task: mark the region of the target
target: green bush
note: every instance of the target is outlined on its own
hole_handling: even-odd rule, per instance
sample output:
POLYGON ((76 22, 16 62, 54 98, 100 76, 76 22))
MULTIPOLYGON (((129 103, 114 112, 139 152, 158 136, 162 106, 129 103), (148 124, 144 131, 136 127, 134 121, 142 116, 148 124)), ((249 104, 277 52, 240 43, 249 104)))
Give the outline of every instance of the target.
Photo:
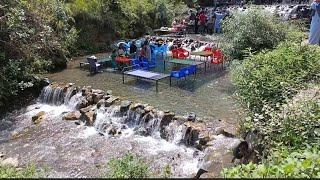
POLYGON ((247 12, 238 12, 233 14, 230 18, 226 18, 223 22, 222 27, 227 44, 230 43, 223 49, 227 54, 233 58, 237 59, 241 59, 245 56, 247 51, 254 52, 259 52, 265 49, 271 49, 278 45, 282 41, 286 40, 288 38, 293 39, 296 41, 301 41, 303 34, 295 27, 277 19, 271 14, 268 11, 257 8, 251 7, 247 12))
POLYGON ((277 109, 276 105, 282 104, 286 98, 292 98, 297 92, 299 90, 306 86, 306 84, 312 81, 319 81, 320 55, 320 48, 313 46, 304 46, 293 43, 283 43, 275 49, 271 51, 264 51, 255 55, 253 55, 247 58, 241 63, 235 63, 232 72, 232 77, 233 81, 237 87, 237 93, 246 107, 254 113, 260 114, 264 105, 268 105, 273 108, 277 109))
POLYGON ((77 37, 78 32, 71 23, 73 19, 70 15, 68 10, 63 1, 59 0, 55 1, 47 0, 2 0, 0 6, 0 14, 2 18, 0 25, 0 83, 0 109, 2 110, 5 104, 16 98, 19 92, 27 87, 32 87, 32 75, 53 70, 58 70, 66 67, 67 57, 70 56, 70 53, 75 51, 74 47, 77 37))
POLYGON ((113 159, 108 162, 108 166, 109 166, 111 172, 110 172, 109 176, 113 178, 144 178, 148 176, 148 166, 140 159, 130 154, 126 154, 120 159, 113 159))
POLYGON ((8 166, 0 166, 0 178, 38 178, 43 176, 43 174, 36 169, 35 165, 30 165, 25 168, 21 169, 18 169, 14 167, 8 166))
POLYGON ((253 128, 258 130, 258 132, 262 135, 263 139, 259 142, 264 145, 265 149, 265 153, 275 148, 280 146, 284 146, 290 150, 304 149, 310 146, 319 146, 320 140, 320 86, 315 86, 302 91, 290 101, 282 106, 279 111, 275 111, 271 108, 267 106, 264 107, 264 114, 259 117, 255 117, 253 121, 253 128), (271 118, 265 119, 262 117, 266 115, 271 118))
POLYGON ((76 26, 79 31, 79 44, 78 48, 89 50, 89 52, 95 51, 99 51, 103 48, 106 49, 107 45, 110 45, 110 40, 115 40, 115 33, 120 32, 122 38, 137 38, 147 33, 151 33, 153 29, 169 25, 174 17, 179 17, 183 15, 183 13, 187 11, 187 6, 182 1, 160 0, 119 0, 115 1, 105 0, 94 0, 90 1, 76 0, 72 0, 67 2, 68 7, 71 9, 72 15, 75 19, 76 26), (105 47, 101 45, 106 44, 105 47))
POLYGON ((320 178, 320 152, 318 147, 310 150, 298 151, 290 153, 287 151, 282 149, 275 152, 262 164, 256 164, 250 163, 246 165, 239 165, 233 168, 229 169, 224 169, 221 174, 224 178, 320 178))

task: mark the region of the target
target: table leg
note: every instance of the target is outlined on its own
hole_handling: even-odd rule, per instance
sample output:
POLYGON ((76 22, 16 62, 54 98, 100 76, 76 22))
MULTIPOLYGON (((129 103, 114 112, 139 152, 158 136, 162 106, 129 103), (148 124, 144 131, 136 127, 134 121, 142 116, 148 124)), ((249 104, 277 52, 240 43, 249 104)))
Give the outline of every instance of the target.
POLYGON ((170 87, 172 84, 172 79, 170 75, 169 79, 170 83, 170 87))
POLYGON ((122 77, 123 83, 123 85, 125 80, 124 77, 124 73, 122 73, 122 77))
POLYGON ((156 82, 156 92, 158 92, 158 79, 156 82))
POLYGON ((207 61, 203 64, 205 64, 205 69, 204 67, 206 73, 207 65, 207 61))
POLYGON ((163 69, 165 72, 165 59, 164 62, 164 69, 163 69))

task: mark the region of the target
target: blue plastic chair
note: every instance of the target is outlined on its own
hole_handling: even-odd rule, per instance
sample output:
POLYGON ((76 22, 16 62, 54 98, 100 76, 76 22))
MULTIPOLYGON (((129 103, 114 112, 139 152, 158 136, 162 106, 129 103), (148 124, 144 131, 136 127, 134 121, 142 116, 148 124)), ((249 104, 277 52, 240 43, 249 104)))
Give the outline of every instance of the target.
POLYGON ((148 59, 145 57, 140 57, 138 61, 139 61, 139 66, 140 64, 141 69, 148 70, 149 70, 149 66, 148 59))
POLYGON ((196 66, 194 64, 193 66, 189 66, 189 76, 191 74, 195 74, 196 72, 196 66))
MULTIPOLYGON (((186 75, 184 71, 180 70, 178 71, 172 71, 171 73, 171 77, 179 79, 177 81, 177 85, 179 81, 179 80, 184 77, 186 77, 186 75)), ((170 80, 170 86, 171 84, 171 78, 170 80)))

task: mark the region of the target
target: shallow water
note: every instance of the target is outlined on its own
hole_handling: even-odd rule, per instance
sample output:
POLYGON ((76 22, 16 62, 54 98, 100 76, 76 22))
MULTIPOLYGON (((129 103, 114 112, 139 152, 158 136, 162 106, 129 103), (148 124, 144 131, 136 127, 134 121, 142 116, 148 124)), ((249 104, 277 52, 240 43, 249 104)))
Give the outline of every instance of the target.
MULTIPOLYGON (((197 115, 205 120, 220 119, 235 126, 236 124, 238 116, 238 108, 232 96, 235 89, 230 80, 229 74, 226 70, 222 71, 219 71, 213 68, 207 70, 207 72, 200 72, 195 81, 193 76, 187 77, 187 80, 182 79, 178 82, 174 79, 173 79, 171 88, 169 85, 169 80, 167 79, 159 82, 159 92, 156 94, 155 87, 155 83, 142 80, 137 80, 132 77, 125 77, 125 84, 122 83, 122 75, 119 73, 111 72, 107 70, 92 76, 90 76, 88 71, 81 70, 78 68, 79 62, 84 61, 86 57, 82 57, 70 63, 67 69, 61 72, 47 75, 52 81, 63 82, 67 83, 72 82, 79 86, 92 86, 93 88, 105 90, 112 90, 114 95, 136 102, 147 103, 162 110, 171 110, 177 114, 181 115, 185 115, 190 112, 195 112, 197 115)), ((163 70, 163 63, 160 61, 156 70, 162 72, 163 70)), ((171 70, 171 66, 167 66, 166 70, 167 74, 171 70)), ((99 54, 98 57, 102 57, 107 54, 99 54)))

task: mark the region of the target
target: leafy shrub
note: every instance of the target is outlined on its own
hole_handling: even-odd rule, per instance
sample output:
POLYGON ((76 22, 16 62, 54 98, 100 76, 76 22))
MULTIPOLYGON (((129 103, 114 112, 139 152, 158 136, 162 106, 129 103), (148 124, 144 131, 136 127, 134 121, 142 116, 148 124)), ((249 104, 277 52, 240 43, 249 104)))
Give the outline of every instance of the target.
POLYGON ((244 104, 254 113, 260 114, 264 105, 268 105, 272 108, 277 108, 276 105, 284 102, 286 98, 291 98, 296 94, 298 90, 303 88, 308 82, 315 81, 319 81, 320 55, 320 48, 312 46, 303 46, 293 43, 283 43, 274 50, 272 51, 264 51, 258 54, 250 56, 244 60, 242 64, 234 64, 234 68, 232 72, 232 77, 234 82, 238 89, 237 93, 244 104))
POLYGON ((148 166, 140 159, 130 154, 126 154, 120 159, 113 159, 108 162, 108 165, 110 168, 111 173, 109 175, 110 177, 115 178, 144 178, 148 176, 148 166))
POLYGON ((265 49, 271 49, 278 45, 282 41, 286 40, 286 38, 290 38, 300 42, 303 34, 293 27, 288 24, 276 19, 274 15, 265 10, 263 10, 256 8, 252 7, 246 12, 238 12, 233 14, 230 18, 226 18, 223 22, 222 28, 223 28, 225 38, 230 45, 224 48, 227 54, 234 58, 242 59, 248 50, 252 52, 258 52, 265 49))
POLYGON ((0 178, 38 178, 42 176, 43 176, 42 173, 39 172, 35 166, 36 165, 30 165, 25 168, 22 169, 18 169, 14 167, 8 166, 0 166, 0 178))
POLYGON ((290 153, 285 149, 279 150, 275 152, 262 164, 256 164, 250 163, 246 165, 239 165, 233 168, 229 169, 224 169, 221 174, 223 176, 226 178, 320 178, 320 152, 318 148, 313 148, 313 149, 301 151, 298 151, 290 153))
POLYGON ((162 175, 163 178, 170 178, 170 177, 172 174, 171 166, 170 165, 166 165, 163 170, 162 175))
POLYGON ((70 52, 74 52, 74 45, 76 41, 78 32, 72 25, 72 19, 63 1, 59 0, 55 1, 47 0, 2 0, 0 6, 0 16, 2 17, 0 25, 0 71, 0 109, 2 110, 5 104, 16 98, 19 92, 24 89, 32 86, 31 78, 34 73, 42 73, 47 71, 56 70, 66 67, 67 58, 70 54, 70 52))
POLYGON ((119 0, 115 1, 105 0, 94 0, 90 1, 76 0, 68 1, 67 4, 70 9, 75 20, 76 26, 79 31, 79 44, 79 48, 87 50, 90 48, 88 52, 98 51, 102 48, 106 49, 107 41, 114 40, 116 31, 120 32, 122 39, 123 37, 130 38, 136 38, 146 33, 150 33, 155 28, 168 25, 174 17, 178 17, 183 15, 183 13, 187 11, 187 6, 182 1, 160 0, 156 0, 152 1, 148 0, 119 0))
POLYGON ((280 146, 284 146, 290 150, 304 149, 310 146, 318 146, 320 142, 320 86, 315 86, 302 91, 296 96, 286 104, 281 107, 279 111, 273 111, 273 109, 267 106, 264 107, 264 115, 268 115, 270 118, 266 120, 264 118, 260 118, 260 120, 257 116, 253 122, 253 128, 258 129, 259 133, 263 136, 263 138, 260 143, 262 143, 266 148, 265 153, 272 149, 280 146))

